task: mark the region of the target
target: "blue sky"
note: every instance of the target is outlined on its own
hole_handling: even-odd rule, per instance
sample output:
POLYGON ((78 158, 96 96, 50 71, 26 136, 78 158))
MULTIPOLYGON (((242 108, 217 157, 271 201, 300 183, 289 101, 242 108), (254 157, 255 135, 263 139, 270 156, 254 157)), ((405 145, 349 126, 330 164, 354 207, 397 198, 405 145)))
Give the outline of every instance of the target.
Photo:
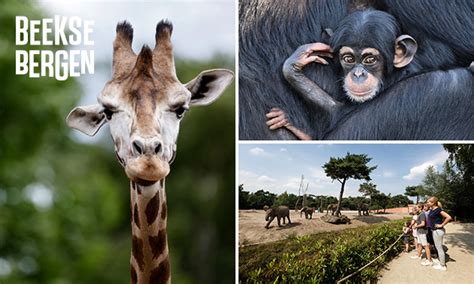
MULTIPOLYGON (((424 176, 424 172, 429 165, 433 165, 436 169, 441 170, 444 163, 448 156, 441 144, 298 144, 240 144, 239 151, 239 184, 244 184, 244 190, 252 192, 262 189, 278 194, 285 192, 297 194, 302 174, 306 183, 309 182, 308 193, 316 195, 327 195, 338 196, 340 188, 340 183, 336 181, 332 182, 326 175, 322 167, 331 157, 343 157, 348 152, 356 154, 368 154, 372 159, 368 165, 378 167, 371 174, 372 182, 376 184, 379 191, 394 195, 404 193, 406 186, 420 184, 424 176)), ((361 196, 358 190, 360 183, 365 181, 351 180, 346 184, 344 196, 361 196)))

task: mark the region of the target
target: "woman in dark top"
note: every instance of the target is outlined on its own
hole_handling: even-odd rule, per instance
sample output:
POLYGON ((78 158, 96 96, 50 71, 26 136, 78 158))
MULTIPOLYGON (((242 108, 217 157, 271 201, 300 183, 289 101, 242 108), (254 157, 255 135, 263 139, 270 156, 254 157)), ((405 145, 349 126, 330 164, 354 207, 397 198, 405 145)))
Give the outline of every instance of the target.
POLYGON ((432 231, 434 243, 438 252, 438 258, 440 263, 433 266, 433 268, 444 271, 446 271, 445 258, 445 254, 443 248, 443 239, 445 232, 444 226, 452 219, 450 215, 444 211, 442 209, 436 197, 432 197, 428 199, 427 204, 431 209, 428 215, 429 225, 432 231))

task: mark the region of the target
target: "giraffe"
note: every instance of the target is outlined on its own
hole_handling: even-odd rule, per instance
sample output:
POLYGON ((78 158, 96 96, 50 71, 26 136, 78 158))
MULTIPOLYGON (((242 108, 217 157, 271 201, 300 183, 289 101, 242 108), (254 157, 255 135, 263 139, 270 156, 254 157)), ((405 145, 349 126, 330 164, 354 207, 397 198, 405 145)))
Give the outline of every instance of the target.
POLYGON ((117 24, 116 35, 113 46, 112 78, 106 85, 98 96, 98 103, 93 105, 77 107, 70 112, 66 120, 69 126, 91 136, 95 135, 104 124, 108 123, 114 144, 116 157, 130 180, 130 204, 132 236, 132 248, 130 261, 131 273, 131 283, 171 283, 171 277, 167 233, 167 211, 165 187, 165 179, 176 154, 176 146, 180 122, 186 111, 192 106, 207 105, 215 101, 232 81, 234 75, 230 70, 218 69, 203 71, 196 78, 185 84, 180 83, 176 75, 171 42, 172 23, 163 19, 156 25, 155 44, 153 50, 145 44, 137 56, 132 49, 133 27, 126 21, 117 24))

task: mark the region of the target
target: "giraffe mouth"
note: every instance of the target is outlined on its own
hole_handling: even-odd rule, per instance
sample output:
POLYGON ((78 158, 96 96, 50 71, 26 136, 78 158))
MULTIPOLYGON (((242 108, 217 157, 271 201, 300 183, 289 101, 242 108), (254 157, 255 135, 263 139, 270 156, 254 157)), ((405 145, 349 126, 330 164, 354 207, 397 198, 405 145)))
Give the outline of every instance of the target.
POLYGON ((170 171, 170 167, 167 161, 164 160, 155 156, 142 156, 137 158, 132 159, 127 162, 125 167, 125 171, 129 179, 141 185, 148 186, 155 183, 160 180, 164 179, 168 175, 170 171))

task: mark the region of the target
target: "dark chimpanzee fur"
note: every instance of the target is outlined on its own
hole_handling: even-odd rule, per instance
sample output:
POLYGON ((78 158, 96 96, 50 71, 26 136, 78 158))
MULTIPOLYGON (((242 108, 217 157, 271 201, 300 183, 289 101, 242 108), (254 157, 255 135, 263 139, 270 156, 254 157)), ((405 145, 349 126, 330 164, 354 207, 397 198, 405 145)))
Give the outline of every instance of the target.
MULTIPOLYGON (((289 86, 282 75, 281 68, 284 61, 299 45, 311 42, 327 42, 323 32, 325 28, 335 29, 348 12, 351 3, 365 1, 325 1, 319 0, 297 1, 267 1, 243 0, 240 4, 240 55, 240 82, 239 99, 240 139, 294 139, 291 134, 283 129, 269 131, 265 124, 265 114, 271 107, 278 106, 285 110, 291 122, 313 137, 325 139, 474 139, 473 106, 473 74, 465 69, 457 69, 446 72, 440 71, 418 75, 396 83, 373 100, 360 105, 324 136, 327 119, 323 114, 304 102, 289 86)), ((464 67, 474 60, 472 44, 472 10, 468 1, 450 1, 422 0, 416 1, 367 1, 377 3, 376 8, 385 10, 395 16, 403 32, 412 35, 419 43, 419 50, 410 68, 423 71, 438 70, 457 66, 464 67), (457 25, 465 22, 465 27, 457 25), (450 21, 457 23, 449 26, 450 21)), ((305 75, 338 100, 344 98, 336 74, 337 66, 330 67, 313 64, 304 69, 305 75)))

